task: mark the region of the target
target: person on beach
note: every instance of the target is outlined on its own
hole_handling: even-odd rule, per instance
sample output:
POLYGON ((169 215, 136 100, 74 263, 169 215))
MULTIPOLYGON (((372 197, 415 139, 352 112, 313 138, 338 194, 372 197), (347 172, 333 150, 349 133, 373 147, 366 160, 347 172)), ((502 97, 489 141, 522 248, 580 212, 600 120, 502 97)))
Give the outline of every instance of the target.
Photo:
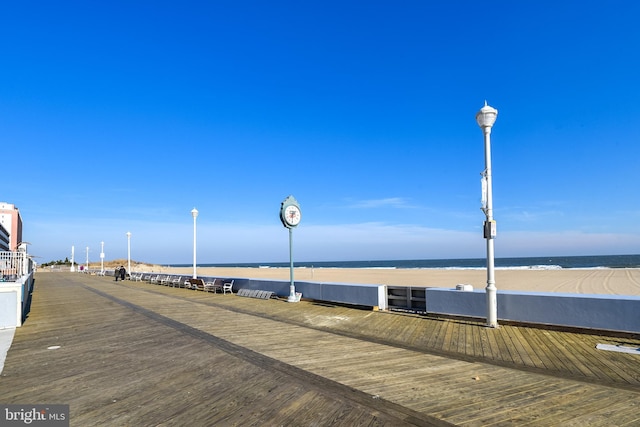
POLYGON ((118 278, 120 274, 119 269, 121 268, 117 267, 114 270, 114 275, 116 283, 118 280, 118 278))
POLYGON ((126 269, 122 266, 121 265, 119 269, 121 280, 124 281, 125 279, 126 273, 126 269))

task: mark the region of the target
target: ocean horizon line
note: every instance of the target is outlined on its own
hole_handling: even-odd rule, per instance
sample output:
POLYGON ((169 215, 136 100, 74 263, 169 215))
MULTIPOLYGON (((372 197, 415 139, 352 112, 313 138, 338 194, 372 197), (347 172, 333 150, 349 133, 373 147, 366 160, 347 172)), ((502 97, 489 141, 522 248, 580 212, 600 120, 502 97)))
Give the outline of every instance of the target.
MULTIPOLYGON (((640 268, 640 254, 636 255, 603 255, 569 256, 523 257, 509 257, 495 258, 495 269, 549 270, 564 269, 633 268, 640 268)), ((294 268, 346 268, 391 269, 481 269, 486 268, 486 258, 453 258, 449 259, 378 260, 342 261, 294 261, 294 268)), ((290 262, 248 262, 243 263, 197 263, 197 267, 242 268, 290 268, 290 262)), ((190 267, 194 264, 177 263, 175 264, 161 264, 170 267, 190 267)))

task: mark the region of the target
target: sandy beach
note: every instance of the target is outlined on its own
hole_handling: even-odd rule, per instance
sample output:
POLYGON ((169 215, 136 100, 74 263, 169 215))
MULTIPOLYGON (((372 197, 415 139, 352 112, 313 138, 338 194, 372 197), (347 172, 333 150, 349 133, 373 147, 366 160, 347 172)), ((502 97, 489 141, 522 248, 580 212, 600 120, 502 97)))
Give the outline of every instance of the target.
MULTIPOLYGON (((496 285, 499 290, 515 290, 522 291, 627 295, 640 296, 640 269, 604 269, 520 270, 508 269, 496 269, 496 285)), ((470 284, 476 289, 483 289, 486 285, 486 270, 412 269, 359 268, 355 269, 341 268, 295 268, 294 280, 301 281, 377 284, 404 286, 416 286, 454 288, 458 284, 470 284)), ((289 280, 289 268, 233 268, 201 267, 197 269, 198 276, 223 277, 256 278, 278 280, 289 280)), ((154 271, 169 274, 179 274, 190 275, 194 272, 192 268, 158 267, 154 271)))

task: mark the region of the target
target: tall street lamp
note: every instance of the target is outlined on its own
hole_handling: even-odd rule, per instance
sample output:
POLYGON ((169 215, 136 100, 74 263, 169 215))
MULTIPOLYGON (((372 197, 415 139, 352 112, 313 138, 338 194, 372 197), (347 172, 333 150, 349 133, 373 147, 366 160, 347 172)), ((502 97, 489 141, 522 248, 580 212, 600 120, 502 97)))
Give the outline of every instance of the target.
POLYGON ((495 285, 494 246, 494 239, 496 235, 496 223, 493 218, 492 191, 492 182, 490 140, 491 129, 497 117, 498 111, 487 105, 485 100, 485 104, 476 115, 476 120, 484 135, 485 161, 485 169, 482 174, 483 178, 483 205, 482 209, 485 214, 486 218, 484 225, 484 237, 487 242, 487 284, 486 291, 487 313, 487 326, 494 328, 498 327, 497 320, 497 289, 495 285))
POLYGON ((101 245, 101 251, 100 255, 101 261, 101 275, 104 275, 104 243, 102 240, 101 245))
POLYGON ((191 212, 194 221, 193 230, 193 279, 197 279, 196 262, 196 219, 198 215, 198 211, 194 206, 194 208, 191 212))
POLYGON ((89 267, 89 248, 87 245, 86 250, 86 264, 85 271, 88 271, 89 267))
POLYGON ((132 233, 128 232, 125 234, 127 235, 128 243, 128 267, 127 265, 128 270, 127 270, 130 275, 131 273, 131 268, 130 243, 131 234, 132 233))

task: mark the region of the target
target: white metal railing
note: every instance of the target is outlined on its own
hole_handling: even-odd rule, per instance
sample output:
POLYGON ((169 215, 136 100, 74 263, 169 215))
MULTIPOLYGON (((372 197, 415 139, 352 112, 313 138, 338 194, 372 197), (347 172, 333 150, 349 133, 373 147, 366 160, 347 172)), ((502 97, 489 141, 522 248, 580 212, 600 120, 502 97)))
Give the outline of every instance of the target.
POLYGON ((33 262, 26 252, 20 251, 16 252, 0 251, 0 281, 15 281, 22 277, 30 274, 33 269, 33 262))

